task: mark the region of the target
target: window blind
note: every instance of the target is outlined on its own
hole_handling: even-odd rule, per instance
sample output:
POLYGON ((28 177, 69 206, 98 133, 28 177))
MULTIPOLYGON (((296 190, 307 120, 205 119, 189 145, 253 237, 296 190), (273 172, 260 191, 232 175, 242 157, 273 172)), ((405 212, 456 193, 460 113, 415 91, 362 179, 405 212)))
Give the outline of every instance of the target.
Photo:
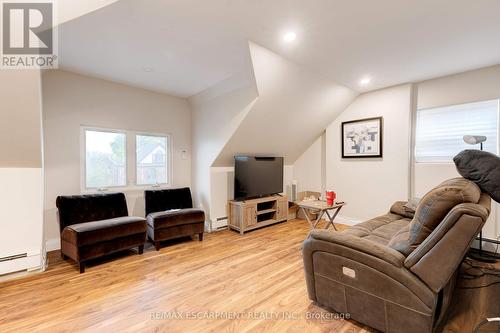
POLYGON ((466 144, 463 140, 463 135, 481 135, 487 137, 487 141, 483 143, 483 150, 498 154, 498 128, 499 100, 486 101, 450 106, 417 110, 416 137, 415 156, 416 162, 451 162, 453 157, 461 151, 465 149, 479 149, 479 145, 472 145, 466 144))

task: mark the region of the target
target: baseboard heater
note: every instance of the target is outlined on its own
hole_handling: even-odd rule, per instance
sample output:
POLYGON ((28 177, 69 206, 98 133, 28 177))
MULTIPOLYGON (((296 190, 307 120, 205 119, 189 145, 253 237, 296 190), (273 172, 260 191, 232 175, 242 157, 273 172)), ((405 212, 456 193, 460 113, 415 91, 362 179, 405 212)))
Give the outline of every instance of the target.
POLYGON ((14 255, 1 258, 0 257, 0 262, 2 262, 14 260, 24 258, 25 258, 29 255, 27 253, 23 253, 23 254, 14 255))
POLYGON ((214 221, 212 221, 211 226, 211 232, 212 232, 225 229, 227 228, 227 224, 228 218, 227 216, 225 217, 220 217, 218 218, 214 221))
POLYGON ((34 252, 32 253, 28 252, 2 257, 0 257, 0 275, 24 271, 30 271, 40 269, 41 265, 41 257, 39 251, 34 252))

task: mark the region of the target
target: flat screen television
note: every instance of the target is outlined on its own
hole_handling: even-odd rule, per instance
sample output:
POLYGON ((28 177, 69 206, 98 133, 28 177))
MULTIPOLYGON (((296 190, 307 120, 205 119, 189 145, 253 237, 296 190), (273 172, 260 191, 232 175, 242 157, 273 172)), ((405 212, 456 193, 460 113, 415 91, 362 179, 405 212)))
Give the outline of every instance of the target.
POLYGON ((283 171, 284 161, 283 157, 267 157, 245 156, 235 156, 235 172, 234 195, 234 200, 242 200, 252 198, 267 196, 283 192, 283 171))

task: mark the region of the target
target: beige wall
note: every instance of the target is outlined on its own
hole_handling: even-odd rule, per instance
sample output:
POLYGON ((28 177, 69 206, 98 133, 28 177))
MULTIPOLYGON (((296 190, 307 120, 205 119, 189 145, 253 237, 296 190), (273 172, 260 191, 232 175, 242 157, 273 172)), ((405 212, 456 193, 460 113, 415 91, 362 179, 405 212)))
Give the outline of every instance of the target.
POLYGON ((323 142, 323 136, 321 136, 296 160, 293 166, 293 180, 297 181, 298 192, 305 191, 309 191, 322 192, 324 189, 322 175, 324 167, 323 163, 326 161, 322 160, 323 142))
MULTIPOLYGON (((500 98, 500 65, 490 67, 435 79, 422 82, 418 84, 418 93, 417 108, 421 109, 467 103, 500 98)), ((449 178, 458 176, 455 166, 452 162, 448 163, 414 163, 414 195, 421 196, 437 184, 449 178)), ((493 203, 493 210, 487 223, 483 229, 483 233, 484 237, 496 239, 500 236, 500 223, 499 204, 493 203)))
POLYGON ((326 179, 327 187, 337 192, 338 199, 347 203, 341 214, 343 217, 355 220, 363 220, 386 213, 394 201, 407 199, 409 191, 409 157, 410 135, 411 95, 412 86, 408 84, 389 88, 360 95, 339 117, 328 126, 326 133, 326 179), (341 159, 341 122, 379 116, 383 116, 384 125, 383 134, 383 158, 369 159, 341 159))
MULTIPOLYGON (((62 71, 50 71, 43 74, 42 82, 43 88, 43 111, 45 155, 45 238, 50 249, 57 248, 59 235, 55 201, 58 195, 80 194, 80 126, 85 125, 106 128, 131 130, 170 134, 173 142, 173 186, 191 186, 191 111, 186 100, 102 80, 62 71), (182 150, 188 151, 187 159, 182 158, 182 150)), ((130 215, 144 216, 143 190, 127 190, 126 193, 130 215)))
POLYGON ((418 83, 418 108, 422 109, 449 105, 496 99, 500 97, 500 65, 494 66, 444 77, 439 78, 418 83))
POLYGON ((0 70, 0 82, 1 86, 0 93, 1 108, 0 117, 0 150, 2 153, 0 156, 0 167, 10 167, 39 168, 42 166, 41 133, 41 107, 40 72, 36 70, 0 70))

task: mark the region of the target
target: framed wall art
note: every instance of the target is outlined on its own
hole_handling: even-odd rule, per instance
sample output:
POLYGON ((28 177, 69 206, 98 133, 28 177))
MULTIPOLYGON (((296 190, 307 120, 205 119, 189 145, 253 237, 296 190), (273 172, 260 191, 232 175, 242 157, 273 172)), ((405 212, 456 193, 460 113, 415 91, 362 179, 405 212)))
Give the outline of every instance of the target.
POLYGON ((383 156, 383 117, 376 117, 343 122, 341 123, 342 143, 342 158, 379 158, 383 156))

